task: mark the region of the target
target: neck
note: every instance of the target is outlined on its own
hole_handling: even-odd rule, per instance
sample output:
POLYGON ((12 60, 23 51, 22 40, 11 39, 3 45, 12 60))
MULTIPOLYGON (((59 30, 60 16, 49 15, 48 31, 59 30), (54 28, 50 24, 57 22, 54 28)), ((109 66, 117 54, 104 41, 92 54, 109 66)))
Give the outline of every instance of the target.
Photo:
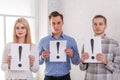
POLYGON ((95 34, 95 36, 104 37, 105 35, 105 33, 101 33, 103 34, 95 34))
POLYGON ((55 38, 56 39, 57 39, 61 36, 62 32, 60 33, 53 33, 53 35, 55 38))
POLYGON ((24 43, 25 37, 20 38, 18 39, 18 43, 24 43))

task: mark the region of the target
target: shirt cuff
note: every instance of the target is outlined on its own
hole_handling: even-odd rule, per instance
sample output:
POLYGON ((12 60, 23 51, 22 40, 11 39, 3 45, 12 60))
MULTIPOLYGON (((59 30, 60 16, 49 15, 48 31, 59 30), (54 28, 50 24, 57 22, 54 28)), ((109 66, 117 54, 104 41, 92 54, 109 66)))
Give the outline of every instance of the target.
POLYGON ((41 65, 44 61, 44 59, 42 59, 42 56, 39 56, 39 62, 41 65))
POLYGON ((2 65, 2 70, 4 71, 8 71, 9 69, 8 68, 8 64, 6 63, 2 65))
POLYGON ((113 72, 114 71, 112 63, 108 62, 109 63, 105 64, 105 67, 111 71, 113 72))

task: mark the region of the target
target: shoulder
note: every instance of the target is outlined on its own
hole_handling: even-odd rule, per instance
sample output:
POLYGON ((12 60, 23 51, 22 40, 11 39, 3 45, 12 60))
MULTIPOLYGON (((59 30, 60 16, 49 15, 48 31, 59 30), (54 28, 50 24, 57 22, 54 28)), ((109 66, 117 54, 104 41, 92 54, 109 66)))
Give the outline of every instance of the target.
POLYGON ((10 42, 9 44, 8 42, 5 46, 6 48, 10 48, 13 43, 14 42, 10 42))
POLYGON ((33 48, 37 48, 37 46, 36 45, 32 43, 31 46, 33 48))
POLYGON ((76 42, 74 38, 70 36, 66 35, 64 35, 64 39, 68 41, 66 42, 71 45, 76 45, 76 42))
POLYGON ((4 52, 9 53, 11 49, 11 45, 14 43, 12 42, 8 43, 7 43, 4 48, 4 52))
POLYGON ((63 36, 67 39, 72 40, 76 40, 74 38, 68 35, 63 34, 65 35, 63 36))
POLYGON ((116 45, 114 46, 119 46, 118 40, 117 42, 116 40, 111 38, 107 38, 109 44, 116 45))
POLYGON ((33 52, 38 51, 38 47, 34 44, 32 42, 31 47, 31 51, 33 52))
POLYGON ((50 35, 45 37, 44 37, 40 39, 40 42, 48 40, 52 37, 50 35))

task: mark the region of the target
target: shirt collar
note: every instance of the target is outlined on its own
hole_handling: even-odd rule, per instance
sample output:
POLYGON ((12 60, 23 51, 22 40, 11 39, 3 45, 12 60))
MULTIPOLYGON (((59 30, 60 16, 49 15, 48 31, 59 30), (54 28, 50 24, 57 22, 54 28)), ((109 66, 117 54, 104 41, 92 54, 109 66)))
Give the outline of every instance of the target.
POLYGON ((105 35, 101 37, 102 39, 106 38, 106 34, 103 34, 105 35))
MULTIPOLYGON (((62 31, 62 33, 58 39, 60 38, 64 38, 65 35, 63 33, 62 31)), ((53 34, 51 33, 50 37, 53 38, 54 38, 53 34)))
MULTIPOLYGON (((106 34, 105 33, 102 37, 101 35, 101 39, 102 39, 106 38, 106 34)), ((95 35, 94 34, 94 36, 95 36, 95 35)))

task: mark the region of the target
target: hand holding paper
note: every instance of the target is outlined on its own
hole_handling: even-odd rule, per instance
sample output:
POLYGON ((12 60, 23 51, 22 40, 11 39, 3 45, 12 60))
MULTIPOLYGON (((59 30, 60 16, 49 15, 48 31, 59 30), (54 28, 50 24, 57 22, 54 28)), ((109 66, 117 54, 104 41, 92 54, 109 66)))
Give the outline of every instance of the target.
POLYGON ((74 56, 73 50, 69 48, 68 48, 66 49, 65 50, 66 54, 68 54, 70 58, 73 58, 74 56))
POLYGON ((46 59, 50 54, 50 51, 46 50, 42 52, 42 56, 41 57, 42 59, 46 59))
POLYGON ((102 52, 101 39, 101 37, 94 37, 90 38, 86 38, 84 41, 84 52, 87 52, 89 56, 89 59, 88 56, 86 55, 85 54, 83 60, 86 60, 83 62, 90 63, 100 63, 101 61, 96 59, 96 56, 97 54, 102 52), (86 59, 87 57, 88 59, 86 59))
POLYGON ((85 61, 85 60, 89 59, 89 54, 85 52, 86 53, 82 53, 81 56, 81 60, 83 64, 85 61))
POLYGON ((102 62, 103 64, 107 64, 107 59, 105 55, 106 54, 100 53, 99 52, 96 56, 96 58, 97 60, 102 62))
POLYGON ((34 63, 35 59, 35 56, 31 55, 29 55, 30 66, 32 67, 34 63))

